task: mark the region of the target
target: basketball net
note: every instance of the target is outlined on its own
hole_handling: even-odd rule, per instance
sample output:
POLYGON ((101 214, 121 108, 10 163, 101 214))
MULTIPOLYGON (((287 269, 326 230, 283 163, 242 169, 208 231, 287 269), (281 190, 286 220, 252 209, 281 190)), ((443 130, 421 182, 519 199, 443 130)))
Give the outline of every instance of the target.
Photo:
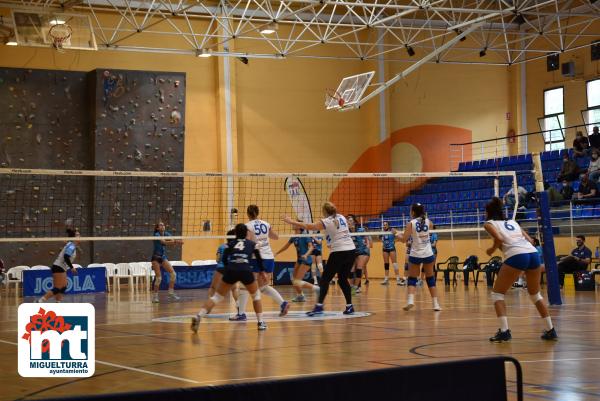
POLYGON ((52 40, 52 44, 55 49, 60 52, 64 52, 63 46, 65 42, 69 40, 72 34, 72 30, 70 26, 64 23, 60 24, 57 24, 51 27, 49 31, 49 35, 52 40))
POLYGON ((335 90, 331 89, 326 89, 325 96, 325 104, 328 108, 331 104, 333 102, 339 106, 341 108, 345 107, 344 106, 345 102, 343 98, 340 93, 335 90))

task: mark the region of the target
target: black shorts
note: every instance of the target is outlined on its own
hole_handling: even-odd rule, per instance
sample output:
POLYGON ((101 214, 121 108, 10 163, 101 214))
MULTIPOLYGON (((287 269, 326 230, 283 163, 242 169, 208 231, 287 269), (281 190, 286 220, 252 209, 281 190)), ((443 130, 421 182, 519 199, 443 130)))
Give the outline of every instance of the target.
POLYGON ((254 275, 251 270, 241 270, 225 269, 223 274, 222 281, 228 284, 232 285, 238 282, 242 282, 242 284, 247 285, 252 284, 255 280, 254 275))
POLYGON ((156 261, 159 265, 163 265, 162 264, 166 259, 167 261, 166 257, 164 257, 160 255, 153 255, 151 258, 151 262, 152 262, 156 261))
POLYGON ((56 265, 52 265, 51 269, 52 273, 66 273, 66 271, 65 269, 61 267, 56 265))
POLYGON ((315 256, 320 256, 322 255, 322 251, 320 250, 315 249, 312 251, 312 255, 315 256))
POLYGON ((214 270, 222 275, 224 274, 225 270, 225 268, 216 268, 218 269, 214 270))

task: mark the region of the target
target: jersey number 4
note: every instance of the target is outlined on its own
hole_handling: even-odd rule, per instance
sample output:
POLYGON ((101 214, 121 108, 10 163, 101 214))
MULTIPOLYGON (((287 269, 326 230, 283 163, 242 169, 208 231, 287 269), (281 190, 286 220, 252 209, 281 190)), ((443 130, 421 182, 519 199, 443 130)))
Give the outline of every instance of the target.
POLYGON ((243 251, 245 247, 244 241, 238 241, 234 247, 234 248, 238 250, 243 251))

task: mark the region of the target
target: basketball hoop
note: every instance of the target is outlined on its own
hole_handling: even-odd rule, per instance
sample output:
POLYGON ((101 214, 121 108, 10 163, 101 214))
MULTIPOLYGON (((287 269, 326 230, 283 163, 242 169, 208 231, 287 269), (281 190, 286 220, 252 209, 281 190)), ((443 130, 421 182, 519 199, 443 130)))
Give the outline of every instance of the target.
POLYGON ((69 40, 72 34, 72 28, 65 23, 58 23, 60 24, 53 25, 50 29, 48 34, 52 40, 53 47, 60 52, 64 51, 63 50, 63 46, 65 42, 69 40))
POLYGON ((325 104, 328 109, 331 108, 343 108, 345 103, 344 99, 340 93, 332 89, 326 89, 326 97, 325 104))

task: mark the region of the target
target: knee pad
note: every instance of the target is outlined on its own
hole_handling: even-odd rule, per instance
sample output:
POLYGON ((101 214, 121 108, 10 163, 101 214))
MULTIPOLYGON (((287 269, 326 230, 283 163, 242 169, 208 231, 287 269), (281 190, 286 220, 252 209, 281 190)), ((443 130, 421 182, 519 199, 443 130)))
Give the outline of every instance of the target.
POLYGON ((495 302, 500 301, 504 301, 505 297, 505 295, 500 293, 492 292, 491 295, 491 299, 495 302))
POLYGON ((299 279, 294 279, 292 282, 292 284, 295 286, 299 286, 300 288, 303 284, 304 283, 303 280, 299 279))
POLYGON ((162 276, 155 276, 154 285, 158 288, 160 288, 160 285, 162 281, 162 276))
POLYGON ((537 292, 536 294, 530 294, 529 296, 532 303, 535 304, 539 301, 543 300, 543 296, 539 293, 541 292, 537 292))
POLYGON ((426 277, 426 282, 428 286, 428 287, 432 288, 436 286, 436 280, 434 276, 429 276, 431 277, 426 277))
POLYGON ((60 288, 56 287, 53 287, 52 290, 51 290, 54 295, 58 294, 59 292, 60 294, 60 288))
POLYGON ((255 301, 259 301, 261 298, 261 292, 259 291, 254 292, 256 293, 250 294, 254 302, 255 301))
POLYGON ((171 282, 175 283, 176 281, 176 276, 177 276, 175 272, 174 271, 170 273, 169 272, 170 280, 171 282))
POLYGON ((222 301, 224 298, 223 296, 217 293, 215 293, 212 297, 208 298, 210 299, 216 304, 222 301))
POLYGON ((413 287, 417 285, 417 281, 418 281, 416 277, 408 277, 407 284, 409 286, 413 286, 413 287))
POLYGON ((67 290, 67 286, 65 286, 59 289, 60 294, 61 292, 63 295, 66 291, 67 290))
POLYGON ((389 271, 389 266, 390 264, 388 263, 384 263, 384 269, 387 271, 389 271))

